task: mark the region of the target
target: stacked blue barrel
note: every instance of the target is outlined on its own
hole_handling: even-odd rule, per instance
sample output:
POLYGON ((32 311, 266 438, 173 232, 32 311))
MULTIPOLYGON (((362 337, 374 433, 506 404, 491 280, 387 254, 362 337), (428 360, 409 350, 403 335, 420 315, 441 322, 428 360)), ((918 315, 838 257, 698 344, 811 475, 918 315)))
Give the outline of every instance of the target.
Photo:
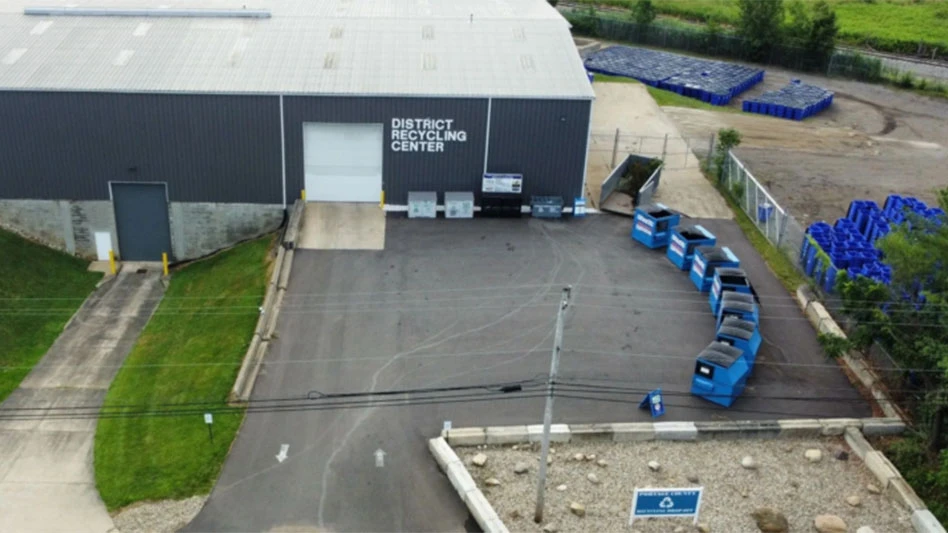
POLYGON ((821 221, 813 224, 808 228, 800 252, 800 262, 807 276, 813 278, 822 289, 829 293, 834 291, 839 271, 843 271, 852 279, 863 276, 887 285, 891 282, 891 268, 883 262, 882 253, 874 246, 878 239, 889 233, 895 224, 911 223, 911 216, 932 220, 943 220, 944 212, 938 208, 931 208, 917 198, 890 195, 881 208, 872 200, 852 200, 846 217, 837 220, 833 226, 821 221))
POLYGON ((726 105, 736 96, 762 81, 765 73, 761 69, 717 61, 703 60, 655 50, 622 46, 611 46, 590 55, 585 61, 586 69, 591 72, 633 78, 646 84, 719 106, 726 105))
POLYGON ((754 290, 747 275, 740 267, 740 260, 728 247, 718 246, 716 237, 702 225, 679 225, 681 215, 661 203, 636 207, 630 238, 651 249, 667 248, 665 254, 669 261, 682 271, 687 271, 689 278, 699 291, 709 293, 709 306, 716 321, 715 338, 697 357, 692 378, 691 393, 716 404, 728 407, 741 395, 751 374, 761 343, 759 308, 754 290))
POLYGON ((823 88, 802 83, 798 80, 792 80, 790 84, 778 90, 766 92, 754 98, 746 99, 742 102, 742 110, 746 112, 762 114, 799 121, 823 111, 832 104, 834 93, 823 88))

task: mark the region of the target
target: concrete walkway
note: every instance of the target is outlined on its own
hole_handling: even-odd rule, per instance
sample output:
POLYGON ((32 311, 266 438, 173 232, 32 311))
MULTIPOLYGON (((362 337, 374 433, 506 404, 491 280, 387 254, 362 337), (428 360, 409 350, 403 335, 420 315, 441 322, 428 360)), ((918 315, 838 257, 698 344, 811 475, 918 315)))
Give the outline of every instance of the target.
MULTIPOLYGON (((56 419, 55 411, 31 412, 39 415, 31 420, 0 420, 0 532, 90 532, 99 533, 116 531, 111 518, 96 490, 93 463, 93 451, 96 419, 56 419)), ((122 273, 96 290, 83 305, 45 356, 0 407, 4 410, 28 407, 93 407, 92 412, 100 405, 113 378, 165 292, 158 272, 143 273, 122 273)))
POLYGON ((385 213, 377 204, 365 203, 344 203, 312 202, 305 205, 300 240, 297 247, 302 249, 323 250, 383 250, 385 242, 385 213))

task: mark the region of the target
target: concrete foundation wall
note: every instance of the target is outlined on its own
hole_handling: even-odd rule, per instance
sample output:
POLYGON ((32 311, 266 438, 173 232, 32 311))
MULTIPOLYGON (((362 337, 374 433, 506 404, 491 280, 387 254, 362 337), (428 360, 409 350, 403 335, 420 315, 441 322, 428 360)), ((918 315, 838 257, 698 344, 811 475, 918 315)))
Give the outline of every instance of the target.
POLYGON ((284 213, 282 205, 258 204, 202 203, 183 203, 171 202, 170 207, 170 218, 174 259, 178 260, 191 259, 203 256, 241 241, 256 237, 279 228, 283 220, 284 213))
MULTIPOLYGON (((23 200, 0 199, 0 227, 59 250, 88 259, 96 259, 95 232, 108 231, 111 235, 113 247, 121 258, 121 247, 117 236, 113 205, 109 201, 23 200)), ((283 219, 282 205, 260 204, 199 203, 182 203, 172 202, 169 209, 170 217, 173 261, 198 258, 247 239, 259 236, 279 228, 283 219)))

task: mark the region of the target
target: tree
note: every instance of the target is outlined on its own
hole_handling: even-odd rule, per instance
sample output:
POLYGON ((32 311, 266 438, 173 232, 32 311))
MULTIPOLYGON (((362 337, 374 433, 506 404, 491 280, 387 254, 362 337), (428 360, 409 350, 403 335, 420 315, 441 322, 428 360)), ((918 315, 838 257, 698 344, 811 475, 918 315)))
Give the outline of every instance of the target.
POLYGON ((715 18, 709 18, 704 30, 705 45, 710 53, 713 55, 720 43, 722 32, 722 28, 720 22, 715 18))
POLYGON ((829 61, 835 49, 837 35, 839 30, 835 13, 827 2, 823 0, 818 0, 812 6, 812 14, 806 39, 805 50, 815 69, 825 68, 829 61))
POLYGON ((656 18, 656 10, 651 0, 637 0, 632 9, 632 19, 643 29, 647 28, 656 18))
POLYGON ((739 131, 731 128, 727 128, 718 130, 718 138, 713 159, 717 176, 720 181, 723 177, 723 170, 730 150, 741 143, 742 137, 739 131))
POLYGON ((774 46, 780 43, 780 31, 784 13, 782 0, 738 0, 740 15, 738 23, 738 34, 746 40, 748 58, 755 61, 763 61, 767 60, 774 46))
POLYGON ((809 37, 812 26, 812 20, 806 5, 802 0, 791 0, 786 6, 786 22, 783 29, 785 38, 791 40, 791 44, 802 46, 809 37))

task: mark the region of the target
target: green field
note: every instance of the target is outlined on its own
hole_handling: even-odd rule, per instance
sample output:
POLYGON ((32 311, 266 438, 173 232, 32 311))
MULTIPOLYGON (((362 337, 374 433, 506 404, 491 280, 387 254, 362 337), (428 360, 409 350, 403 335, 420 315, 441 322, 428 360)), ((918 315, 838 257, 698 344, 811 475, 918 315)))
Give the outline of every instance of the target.
POLYGON ((53 250, 5 231, 0 231, 0 318, 0 402, 9 395, 42 357, 61 333, 66 323, 92 291, 103 275, 87 272, 88 262, 53 250))
MULTIPOLYGON (((839 38, 842 43, 858 46, 868 45, 875 50, 906 53, 914 53, 919 43, 924 43, 930 48, 939 48, 939 55, 945 55, 948 50, 948 0, 828 0, 836 12, 840 31, 839 38)), ((739 17, 737 0, 652 0, 658 13, 690 20, 704 22, 712 19, 726 25, 735 25, 739 17)), ((634 4, 636 0, 579 0, 580 3, 628 8, 634 4)))
POLYGON ((214 441, 212 445, 202 412, 224 407, 257 322, 271 263, 267 257, 274 237, 268 236, 244 244, 174 272, 168 289, 159 307, 110 387, 103 407, 111 413, 153 411, 161 404, 208 403, 193 414, 163 417, 140 415, 99 419, 95 442, 95 467, 97 488, 108 509, 114 510, 141 500, 179 499, 210 492, 243 419, 243 411, 218 412, 214 417, 214 441))

